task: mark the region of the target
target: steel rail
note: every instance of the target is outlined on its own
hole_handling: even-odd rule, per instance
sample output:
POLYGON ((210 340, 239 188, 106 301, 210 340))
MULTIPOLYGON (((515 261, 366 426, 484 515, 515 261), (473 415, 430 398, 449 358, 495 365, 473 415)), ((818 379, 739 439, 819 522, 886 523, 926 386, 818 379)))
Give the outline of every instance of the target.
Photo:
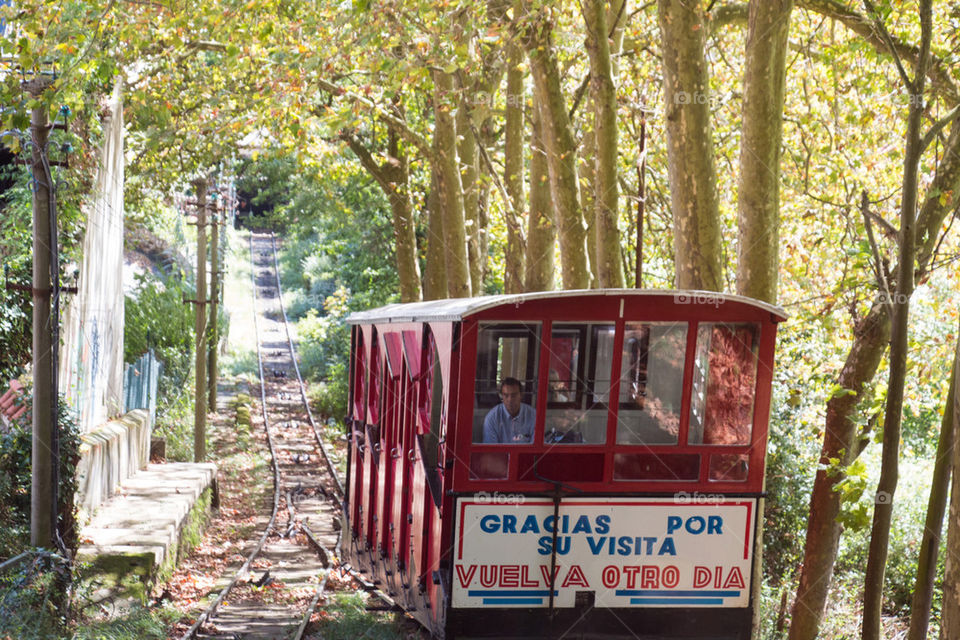
POLYGON ((179 640, 189 640, 195 637, 200 627, 213 615, 242 576, 246 575, 254 559, 258 556, 275 524, 280 501, 280 474, 275 450, 270 433, 266 407, 265 383, 259 333, 259 323, 257 319, 257 296, 256 273, 253 257, 253 234, 251 233, 249 245, 250 249, 251 281, 253 289, 253 314, 257 347, 259 380, 260 384, 261 411, 271 456, 271 462, 274 472, 274 490, 272 514, 256 546, 230 581, 222 590, 212 604, 208 606, 183 636, 179 640))
POLYGON ((275 273, 278 295, 278 300, 283 320, 284 327, 303 404, 306 409, 308 419, 329 471, 336 484, 338 495, 338 502, 342 506, 342 499, 344 495, 343 485, 329 455, 311 411, 304 384, 298 364, 296 351, 289 328, 289 324, 282 298, 282 290, 280 280, 280 271, 276 247, 275 236, 271 232, 270 239, 275 268, 275 273))

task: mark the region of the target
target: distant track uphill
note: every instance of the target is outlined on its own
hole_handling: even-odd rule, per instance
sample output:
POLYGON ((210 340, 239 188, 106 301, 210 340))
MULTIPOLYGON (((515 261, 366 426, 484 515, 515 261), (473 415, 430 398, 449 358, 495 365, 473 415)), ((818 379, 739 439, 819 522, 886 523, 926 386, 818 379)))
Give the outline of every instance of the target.
POLYGON ((247 559, 182 638, 299 640, 305 633, 309 620, 323 595, 330 572, 338 568, 342 486, 310 411, 282 304, 274 236, 253 233, 250 246, 262 418, 274 476, 272 511, 267 527, 247 547, 247 559))

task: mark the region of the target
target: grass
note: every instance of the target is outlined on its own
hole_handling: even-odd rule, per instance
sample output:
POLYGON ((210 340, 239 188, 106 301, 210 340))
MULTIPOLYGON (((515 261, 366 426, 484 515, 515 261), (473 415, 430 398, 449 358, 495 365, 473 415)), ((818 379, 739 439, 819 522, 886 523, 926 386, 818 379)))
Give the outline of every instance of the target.
POLYGON ((173 621, 178 620, 181 616, 180 612, 166 607, 151 609, 140 607, 135 607, 122 616, 108 619, 90 621, 78 627, 72 636, 73 640, 164 640, 167 636, 167 629, 173 621))
POLYGON ((327 605, 322 610, 322 620, 313 633, 308 636, 308 640, 356 640, 362 638, 366 640, 391 640, 422 637, 419 626, 414 622, 398 614, 379 611, 368 611, 366 607, 369 599, 365 593, 355 593, 339 592, 331 595, 327 605))

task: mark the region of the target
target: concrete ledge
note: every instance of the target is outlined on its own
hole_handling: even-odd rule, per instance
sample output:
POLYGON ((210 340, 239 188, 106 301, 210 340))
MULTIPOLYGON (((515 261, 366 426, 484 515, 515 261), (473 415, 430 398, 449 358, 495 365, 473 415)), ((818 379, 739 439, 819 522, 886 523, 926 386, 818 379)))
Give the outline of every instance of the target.
POLYGON ((88 525, 81 530, 81 545, 77 554, 78 562, 90 564, 85 577, 94 587, 95 600, 123 594, 143 599, 157 579, 164 577, 199 539, 199 534, 206 525, 211 509, 218 505, 216 479, 217 469, 213 463, 169 463, 148 465, 147 469, 122 482, 120 493, 102 505, 88 525))
POLYGON ((147 466, 149 459, 151 427, 148 413, 144 410, 133 410, 120 418, 112 420, 81 436, 80 457, 78 464, 78 491, 77 504, 84 513, 89 514, 99 505, 115 494, 120 484, 147 466))

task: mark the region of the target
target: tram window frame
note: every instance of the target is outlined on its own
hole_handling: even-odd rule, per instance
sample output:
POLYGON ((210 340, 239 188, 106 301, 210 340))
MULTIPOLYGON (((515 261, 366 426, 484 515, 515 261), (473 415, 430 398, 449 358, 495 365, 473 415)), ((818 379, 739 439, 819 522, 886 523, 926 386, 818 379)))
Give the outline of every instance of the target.
POLYGON ((614 360, 614 349, 617 337, 617 322, 611 321, 552 323, 550 342, 551 358, 555 332, 577 335, 579 342, 578 346, 576 390, 571 401, 549 401, 549 380, 548 380, 546 410, 543 420, 544 424, 543 438, 540 444, 550 446, 556 445, 605 446, 610 409, 609 398, 613 386, 614 360), (602 361, 599 349, 601 332, 609 343, 609 357, 602 361), (603 381, 607 384, 605 391, 598 393, 598 365, 607 365, 603 381), (598 438, 590 438, 593 433, 598 438), (602 398, 596 401, 598 395, 602 398))
MULTIPOLYGON (((760 374, 759 370, 760 360, 759 356, 762 328, 761 323, 746 321, 736 322, 699 322, 696 328, 696 344, 693 356, 694 373, 688 401, 690 406, 687 443, 692 446, 731 447, 742 447, 750 445, 755 436, 754 424, 756 415, 757 385, 760 374), (752 358, 752 371, 747 371, 750 402, 748 415, 741 416, 742 423, 738 427, 745 430, 738 441, 718 442, 708 436, 708 421, 712 417, 708 415, 711 390, 718 387, 711 387, 712 377, 711 358, 713 354, 713 331, 718 328, 726 328, 736 331, 746 328, 752 329, 752 343, 749 348, 752 358), (703 340, 706 334, 710 336, 710 340, 703 340)), ((736 377, 742 379, 745 373, 739 372, 736 377)), ((729 388, 729 384, 720 387, 729 388)))
POLYGON ((582 399, 586 394, 585 359, 582 353, 587 344, 587 325, 580 323, 553 323, 551 327, 551 335, 548 350, 549 355, 546 405, 547 409, 578 408, 582 403, 582 399), (568 395, 566 400, 556 400, 552 399, 553 392, 550 387, 551 383, 550 374, 555 371, 553 367, 554 357, 554 341, 557 331, 571 335, 575 334, 578 341, 577 348, 577 355, 573 380, 566 380, 567 388, 563 391, 568 395), (573 389, 569 388, 572 383, 573 389))
MULTIPOLYGON (((676 446, 680 445, 681 418, 686 397, 684 385, 684 376, 686 369, 688 339, 691 329, 689 322, 631 321, 623 325, 623 339, 620 353, 621 367, 618 393, 616 443, 623 446, 676 446), (646 348, 643 369, 643 402, 632 399, 628 390, 634 371, 639 379, 639 360, 635 363, 627 361, 629 344, 628 333, 646 332, 646 348), (662 405, 664 400, 672 400, 673 409, 670 413, 675 421, 671 431, 670 425, 653 417, 647 402, 659 401, 662 405), (646 415, 647 429, 631 429, 624 420, 627 412, 639 412, 638 417, 646 415), (665 368, 657 367, 651 370, 651 359, 653 364, 666 363, 669 357, 675 358, 673 375, 668 381, 665 368), (673 352, 660 350, 651 340, 653 336, 659 343, 672 339, 676 348, 673 352), (652 436, 673 435, 667 439, 641 438, 642 433, 652 436), (653 335, 657 329, 665 330, 660 336, 653 335), (657 383, 650 383, 651 376, 657 383)), ((637 359, 645 352, 641 351, 636 354, 637 359)))
POLYGON ((522 386, 522 402, 532 407, 536 413, 537 404, 543 323, 539 321, 521 322, 505 322, 492 321, 479 323, 477 330, 476 365, 474 369, 473 396, 472 444, 518 446, 530 445, 534 443, 484 443, 483 438, 483 423, 488 413, 501 403, 500 392, 500 385, 504 377, 517 377, 522 386), (502 345, 500 341, 504 338, 525 338, 527 342, 523 377, 509 376, 502 371, 502 345), (490 357, 492 352, 494 360, 491 364, 490 357), (493 351, 489 348, 491 344, 495 345, 493 351), (489 377, 492 372, 493 378, 489 377))

